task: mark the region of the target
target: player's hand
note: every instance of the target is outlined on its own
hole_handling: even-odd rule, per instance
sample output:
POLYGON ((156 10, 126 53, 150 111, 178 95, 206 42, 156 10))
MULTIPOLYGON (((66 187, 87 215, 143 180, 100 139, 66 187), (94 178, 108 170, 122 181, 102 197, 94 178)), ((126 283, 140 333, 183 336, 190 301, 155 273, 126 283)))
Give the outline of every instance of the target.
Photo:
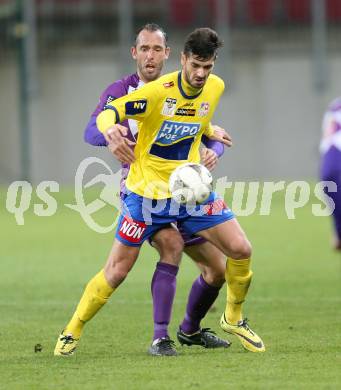
POLYGON ((217 166, 218 162, 218 157, 215 151, 211 149, 205 147, 203 148, 202 148, 200 152, 201 156, 201 163, 210 171, 211 171, 217 166))
POLYGON ((107 130, 104 134, 105 139, 108 143, 108 148, 115 157, 122 163, 126 163, 130 164, 135 161, 135 157, 133 149, 134 145, 135 147, 135 142, 131 141, 127 138, 128 130, 127 128, 119 124, 116 124, 107 130))
POLYGON ((215 125, 211 125, 214 130, 214 134, 212 136, 208 137, 213 140, 221 142, 225 145, 229 147, 233 146, 232 145, 232 139, 230 135, 224 129, 219 126, 215 125))

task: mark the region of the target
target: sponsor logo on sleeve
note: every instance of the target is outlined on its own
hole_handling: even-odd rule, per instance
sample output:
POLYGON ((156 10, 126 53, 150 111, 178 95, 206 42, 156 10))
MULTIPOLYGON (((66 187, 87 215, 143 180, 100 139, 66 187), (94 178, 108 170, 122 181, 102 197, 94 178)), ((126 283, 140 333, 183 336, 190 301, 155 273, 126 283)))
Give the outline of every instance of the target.
POLYGON ((208 102, 203 102, 202 104, 201 102, 200 110, 199 108, 198 115, 200 117, 204 117, 208 115, 209 110, 210 106, 208 102))
POLYGON ((134 115, 141 114, 145 112, 147 108, 147 100, 145 99, 140 99, 142 100, 130 101, 126 102, 125 106, 125 110, 127 115, 134 115))
POLYGON ((170 117, 174 116, 176 109, 176 107, 177 99, 171 98, 166 98, 166 99, 161 112, 162 115, 170 117))
POLYGON ((125 216, 125 217, 122 221, 121 225, 119 229, 119 235, 124 239, 132 243, 137 243, 141 242, 144 233, 146 229, 146 224, 140 221, 136 221, 132 219, 127 216, 125 216))

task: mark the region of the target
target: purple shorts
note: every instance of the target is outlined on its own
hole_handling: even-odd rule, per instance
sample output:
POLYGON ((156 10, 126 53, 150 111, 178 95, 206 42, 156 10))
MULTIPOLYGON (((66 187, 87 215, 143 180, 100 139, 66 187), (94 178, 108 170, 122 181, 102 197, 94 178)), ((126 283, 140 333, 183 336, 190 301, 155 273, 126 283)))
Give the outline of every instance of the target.
MULTIPOLYGON (((178 223, 177 225, 173 224, 169 226, 171 226, 175 229, 177 229, 181 235, 184 241, 184 245, 185 247, 203 244, 203 243, 207 242, 207 240, 199 236, 192 235, 192 236, 187 233, 181 226, 182 225, 178 223)), ((148 239, 149 244, 153 247, 153 236, 148 239)))
POLYGON ((190 236, 181 226, 182 225, 178 223, 177 227, 184 241, 185 248, 186 247, 195 245, 199 245, 205 243, 207 240, 199 236, 195 236, 195 235, 190 236))

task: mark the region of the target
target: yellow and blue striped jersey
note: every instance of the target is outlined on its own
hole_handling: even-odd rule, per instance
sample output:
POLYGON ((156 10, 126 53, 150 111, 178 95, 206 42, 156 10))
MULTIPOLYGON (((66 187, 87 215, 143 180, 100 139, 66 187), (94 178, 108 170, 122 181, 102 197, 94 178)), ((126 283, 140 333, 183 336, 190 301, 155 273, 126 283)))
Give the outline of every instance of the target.
POLYGON ((202 90, 194 90, 185 81, 181 72, 174 72, 165 75, 154 81, 150 82, 134 92, 110 102, 97 117, 97 127, 103 133, 114 124, 129 118, 135 119, 140 122, 138 139, 134 151, 136 159, 131 165, 126 184, 128 189, 142 196, 155 199, 170 198, 168 185, 169 177, 174 169, 185 162, 200 162, 199 149, 202 135, 210 136, 213 132, 210 122, 224 89, 224 82, 218 76, 210 74, 202 90))

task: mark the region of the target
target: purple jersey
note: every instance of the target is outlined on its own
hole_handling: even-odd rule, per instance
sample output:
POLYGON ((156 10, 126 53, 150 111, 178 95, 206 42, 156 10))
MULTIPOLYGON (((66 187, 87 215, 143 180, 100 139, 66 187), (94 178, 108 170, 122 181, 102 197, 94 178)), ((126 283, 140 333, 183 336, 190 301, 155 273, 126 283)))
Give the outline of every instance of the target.
MULTIPOLYGON (((107 142, 104 137, 104 136, 98 129, 96 123, 96 119, 98 115, 108 103, 118 98, 126 95, 139 88, 143 83, 138 77, 137 73, 134 73, 109 85, 102 94, 99 102, 88 123, 84 133, 84 140, 88 143, 95 146, 107 146, 107 142)), ((138 128, 135 120, 124 120, 121 124, 128 128, 127 138, 132 141, 136 142, 138 128)), ((129 170, 129 164, 122 163, 121 189, 120 190, 121 194, 127 193, 125 183, 129 170)))
POLYGON ((336 246, 337 249, 341 249, 341 180, 341 97, 339 97, 330 104, 325 114, 323 121, 323 136, 320 147, 322 155, 321 164, 321 180, 326 181, 332 181, 336 183, 337 188, 337 192, 328 191, 327 187, 325 190, 326 194, 334 201, 335 207, 333 213, 333 217, 335 234, 337 239, 336 246))
POLYGON ((320 146, 320 150, 323 155, 333 146, 341 152, 341 96, 332 102, 329 106, 324 116, 323 121, 322 128, 323 134, 320 146))
MULTIPOLYGON (((88 123, 84 133, 84 140, 88 143, 95 146, 107 146, 107 143, 102 133, 98 129, 96 123, 96 119, 98 115, 108 103, 118 98, 126 95, 139 88, 144 84, 143 82, 136 73, 134 73, 123 78, 123 79, 116 81, 108 86, 102 94, 99 102, 88 123)), ((138 135, 138 126, 136 121, 130 119, 122 122, 122 125, 128 128, 127 138, 135 143, 138 135)), ((219 158, 224 152, 224 145, 219 142, 211 140, 205 136, 203 136, 202 141, 206 147, 215 151, 219 158)), ((121 196, 127 193, 126 189, 125 182, 128 175, 130 164, 122 164, 121 190, 121 196)))

